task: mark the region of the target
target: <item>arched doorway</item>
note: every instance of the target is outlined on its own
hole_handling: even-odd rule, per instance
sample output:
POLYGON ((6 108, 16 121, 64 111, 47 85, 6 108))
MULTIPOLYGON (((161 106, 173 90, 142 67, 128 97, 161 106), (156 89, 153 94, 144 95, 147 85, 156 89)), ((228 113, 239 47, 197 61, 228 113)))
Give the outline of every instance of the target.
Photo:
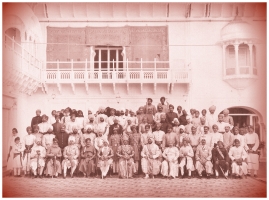
MULTIPOLYGON (((229 115, 233 117, 234 123, 234 125, 240 127, 238 128, 245 127, 251 125, 254 127, 254 131, 258 134, 260 142, 262 141, 266 141, 265 131, 265 127, 263 122, 262 117, 257 111, 251 108, 243 107, 231 107, 226 109, 230 110, 229 111, 229 115)), ((262 159, 266 157, 266 152, 265 147, 261 152, 261 159, 262 159)), ((221 115, 223 112, 222 110, 221 115)))
POLYGON ((19 29, 15 28, 11 27, 13 28, 8 28, 5 32, 5 44, 8 48, 13 49, 14 47, 14 51, 17 53, 21 54, 22 49, 21 48, 21 33, 19 29), (13 42, 13 38, 15 42, 14 44, 13 42))

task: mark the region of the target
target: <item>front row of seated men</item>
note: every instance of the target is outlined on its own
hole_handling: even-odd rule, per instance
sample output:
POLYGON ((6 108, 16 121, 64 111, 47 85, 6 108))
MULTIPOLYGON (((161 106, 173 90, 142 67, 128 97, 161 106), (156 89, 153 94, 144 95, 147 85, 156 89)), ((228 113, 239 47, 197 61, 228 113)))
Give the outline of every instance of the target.
POLYGON ((196 170, 200 179, 204 170, 208 179, 214 172, 217 179, 221 173, 226 177, 231 166, 232 174, 236 177, 240 177, 247 174, 247 166, 246 162, 247 154, 237 138, 234 141, 236 146, 230 147, 229 154, 224 147, 223 142, 219 141, 212 150, 207 146, 205 137, 202 137, 201 142, 197 147, 195 152, 189 144, 187 139, 183 139, 183 144, 180 148, 176 147, 173 142, 170 142, 168 147, 162 152, 158 145, 155 144, 153 136, 150 135, 147 137, 148 143, 142 147, 142 151, 135 151, 133 145, 129 145, 130 138, 124 134, 122 138, 123 144, 118 146, 114 152, 106 138, 102 138, 98 143, 98 150, 92 145, 90 137, 85 140, 86 144, 80 151, 75 143, 76 138, 71 135, 68 139, 68 145, 64 148, 63 153, 58 144, 58 140, 53 137, 53 143, 46 153, 45 147, 41 146, 41 142, 40 138, 36 138, 36 143, 31 150, 29 162, 26 163, 33 173, 35 178, 38 176, 42 178, 43 169, 45 175, 51 177, 56 177, 63 172, 63 178, 66 178, 67 170, 71 168, 70 174, 72 179, 77 168, 84 174, 84 177, 89 177, 93 174, 97 173, 101 170, 101 177, 105 178, 110 169, 110 176, 112 170, 118 172, 119 178, 133 178, 134 174, 138 174, 138 169, 134 159, 139 156, 134 154, 140 153, 142 170, 146 178, 153 177, 161 173, 164 178, 175 178, 179 176, 179 171, 182 179, 186 170, 188 178, 191 178, 191 172, 196 170), (113 170, 113 161, 118 162, 118 170, 113 170))

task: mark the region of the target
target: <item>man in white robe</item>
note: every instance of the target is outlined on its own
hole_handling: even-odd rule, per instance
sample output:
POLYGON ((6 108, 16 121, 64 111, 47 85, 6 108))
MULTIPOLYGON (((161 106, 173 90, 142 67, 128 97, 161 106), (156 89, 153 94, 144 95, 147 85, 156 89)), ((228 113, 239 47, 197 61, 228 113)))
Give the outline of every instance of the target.
POLYGON ((216 123, 218 119, 215 113, 216 108, 217 107, 213 105, 213 107, 212 105, 209 109, 209 114, 207 114, 207 118, 206 120, 210 129, 210 132, 214 131, 212 129, 212 127, 215 123, 216 125, 216 123))
POLYGON ((45 164, 46 150, 42 145, 41 147, 41 142, 40 138, 37 138, 36 140, 36 144, 38 144, 31 149, 31 153, 30 157, 31 157, 30 165, 31 169, 34 174, 34 178, 37 178, 38 168, 39 170, 39 178, 42 178, 42 175, 45 164))
POLYGON ((184 139, 183 140, 183 146, 180 148, 179 153, 180 153, 179 156, 181 159, 179 166, 179 167, 181 171, 181 178, 183 178, 184 174, 184 166, 186 166, 186 168, 188 171, 188 177, 190 180, 191 176, 191 171, 194 171, 195 169, 193 163, 193 159, 194 155, 192 147, 189 145, 188 144, 188 140, 184 139))
POLYGON ((178 162, 179 152, 178 148, 174 146, 174 143, 170 142, 169 145, 169 147, 165 148, 165 149, 162 155, 165 160, 162 162, 161 171, 162 174, 164 178, 168 177, 169 178, 176 178, 178 175, 178 162), (168 172, 169 170, 169 174, 168 176, 168 172))
POLYGON ((240 147, 240 141, 237 139, 235 139, 235 146, 231 147, 230 151, 229 152, 229 157, 231 158, 232 162, 232 174, 235 175, 236 178, 240 177, 241 179, 243 174, 245 175, 247 174, 247 170, 248 166, 246 163, 246 159, 248 156, 245 150, 241 145, 240 147))
POLYGON ((50 127, 53 131, 53 129, 52 125, 48 122, 48 116, 44 115, 42 115, 42 123, 40 123, 38 124, 39 128, 39 132, 43 134, 47 133, 47 132, 50 127))
POLYGON ((254 177, 257 177, 257 172, 259 169, 259 156, 257 150, 259 146, 259 139, 258 134, 254 132, 254 128, 251 125, 249 128, 249 132, 245 135, 246 149, 248 153, 248 176, 250 176, 252 168, 254 171, 254 177))

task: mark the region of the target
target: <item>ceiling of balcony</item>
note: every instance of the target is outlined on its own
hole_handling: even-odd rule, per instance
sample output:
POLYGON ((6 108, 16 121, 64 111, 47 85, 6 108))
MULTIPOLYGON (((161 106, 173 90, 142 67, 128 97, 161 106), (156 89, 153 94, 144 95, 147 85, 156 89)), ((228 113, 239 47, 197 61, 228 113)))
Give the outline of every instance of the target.
POLYGON ((89 18, 92 19, 109 18, 116 19, 139 18, 199 18, 203 17, 212 18, 227 18, 234 17, 238 12, 238 16, 247 17, 266 18, 266 3, 53 3, 27 3, 31 8, 39 20, 67 19, 85 19, 89 18))

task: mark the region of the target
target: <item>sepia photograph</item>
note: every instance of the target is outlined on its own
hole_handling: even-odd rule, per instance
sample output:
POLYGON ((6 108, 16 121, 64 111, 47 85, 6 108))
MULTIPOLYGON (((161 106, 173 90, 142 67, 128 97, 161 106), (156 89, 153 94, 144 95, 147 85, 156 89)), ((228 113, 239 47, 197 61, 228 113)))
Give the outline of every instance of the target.
POLYGON ((199 198, 267 198, 267 126, 267 78, 267 2, 2 2, 2 198, 11 198, 199 198))

